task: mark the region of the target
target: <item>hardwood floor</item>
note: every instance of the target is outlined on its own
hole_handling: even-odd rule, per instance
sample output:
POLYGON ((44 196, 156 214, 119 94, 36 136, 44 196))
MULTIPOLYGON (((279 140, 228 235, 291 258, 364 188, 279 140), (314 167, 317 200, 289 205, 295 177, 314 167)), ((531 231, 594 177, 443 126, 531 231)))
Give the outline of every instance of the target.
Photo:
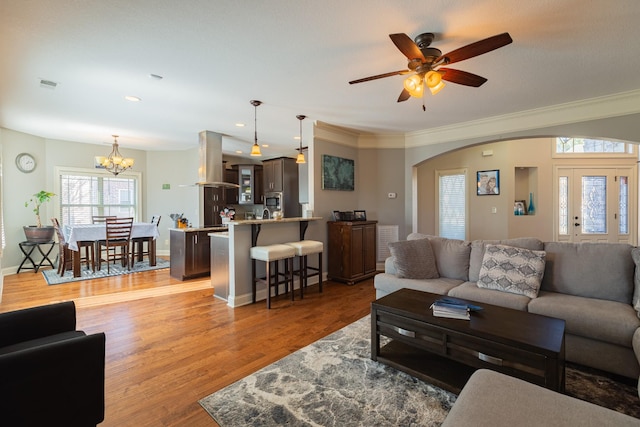
POLYGON ((169 270, 165 269, 110 278, 48 286, 41 275, 28 272, 5 277, 0 312, 73 299, 77 303, 77 327, 88 333, 104 331, 107 337, 106 356, 106 416, 101 426, 211 426, 217 425, 197 403, 199 399, 339 329, 368 314, 375 295, 372 279, 350 286, 334 282, 324 282, 322 295, 315 286, 309 287, 303 300, 282 296, 272 299, 272 309, 267 311, 264 301, 234 309, 227 307, 226 302, 214 298, 208 279, 181 282, 169 277, 169 270))

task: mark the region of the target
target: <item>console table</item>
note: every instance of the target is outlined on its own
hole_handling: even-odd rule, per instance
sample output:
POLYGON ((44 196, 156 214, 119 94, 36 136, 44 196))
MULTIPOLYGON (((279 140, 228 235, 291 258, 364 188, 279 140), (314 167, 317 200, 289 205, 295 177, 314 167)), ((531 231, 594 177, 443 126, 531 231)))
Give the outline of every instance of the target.
POLYGON ((373 302, 371 308, 371 358, 399 369, 447 390, 458 393, 475 370, 481 368, 490 369, 528 381, 556 391, 563 392, 565 381, 565 320, 497 306, 469 301, 473 304, 482 306, 483 310, 471 313, 471 320, 452 319, 433 316, 430 306, 440 295, 408 289, 402 289, 373 302), (391 339, 381 347, 381 335, 391 339))
POLYGON ((20 273, 21 269, 33 269, 35 274, 46 262, 53 268, 55 268, 53 263, 50 259, 49 256, 56 244, 52 239, 51 241, 38 243, 34 242, 24 241, 19 243, 20 249, 24 255, 24 258, 19 266, 17 273, 20 273), (32 257, 32 256, 35 249, 37 249, 42 258, 37 264, 32 257), (31 263, 32 267, 23 265, 28 261, 31 263))

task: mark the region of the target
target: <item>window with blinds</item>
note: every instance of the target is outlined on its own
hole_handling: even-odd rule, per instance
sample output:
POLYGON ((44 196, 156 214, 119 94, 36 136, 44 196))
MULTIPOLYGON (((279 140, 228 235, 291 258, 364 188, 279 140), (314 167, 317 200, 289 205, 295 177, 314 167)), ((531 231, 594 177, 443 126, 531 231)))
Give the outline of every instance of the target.
POLYGON ((466 239, 466 170, 456 170, 454 171, 436 171, 437 176, 438 212, 438 236, 455 239, 466 239))
POLYGON ((93 215, 112 215, 122 217, 138 217, 138 177, 121 176, 107 176, 99 174, 76 172, 64 172, 59 174, 60 214, 61 222, 65 224, 84 224, 91 223, 93 215))

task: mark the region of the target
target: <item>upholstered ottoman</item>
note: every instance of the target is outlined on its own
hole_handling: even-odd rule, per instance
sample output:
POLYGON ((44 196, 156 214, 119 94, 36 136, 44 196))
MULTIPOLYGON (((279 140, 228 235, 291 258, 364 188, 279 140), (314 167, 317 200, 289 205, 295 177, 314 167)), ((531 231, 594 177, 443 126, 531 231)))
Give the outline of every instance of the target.
POLYGON ((515 426, 522 427, 565 427, 640 426, 640 420, 587 402, 576 399, 494 371, 480 369, 473 374, 462 390, 452 409, 441 427, 511 427, 515 426))

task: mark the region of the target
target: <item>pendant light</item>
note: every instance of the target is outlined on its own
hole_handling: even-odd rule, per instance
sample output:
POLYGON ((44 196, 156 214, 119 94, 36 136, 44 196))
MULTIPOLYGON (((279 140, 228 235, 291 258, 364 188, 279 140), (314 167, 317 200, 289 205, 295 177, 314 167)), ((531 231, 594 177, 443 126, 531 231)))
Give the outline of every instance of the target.
POLYGON ((302 121, 307 117, 304 115, 298 115, 296 116, 299 120, 300 124, 299 146, 298 150, 299 152, 297 156, 296 163, 301 164, 307 163, 306 162, 303 150, 305 147, 303 149, 302 142, 302 121))
POLYGON ((261 153, 260 148, 257 142, 257 107, 261 105, 262 103, 261 101, 257 100, 251 100, 250 102, 254 107, 254 142, 250 155, 253 156, 261 156, 261 153))

